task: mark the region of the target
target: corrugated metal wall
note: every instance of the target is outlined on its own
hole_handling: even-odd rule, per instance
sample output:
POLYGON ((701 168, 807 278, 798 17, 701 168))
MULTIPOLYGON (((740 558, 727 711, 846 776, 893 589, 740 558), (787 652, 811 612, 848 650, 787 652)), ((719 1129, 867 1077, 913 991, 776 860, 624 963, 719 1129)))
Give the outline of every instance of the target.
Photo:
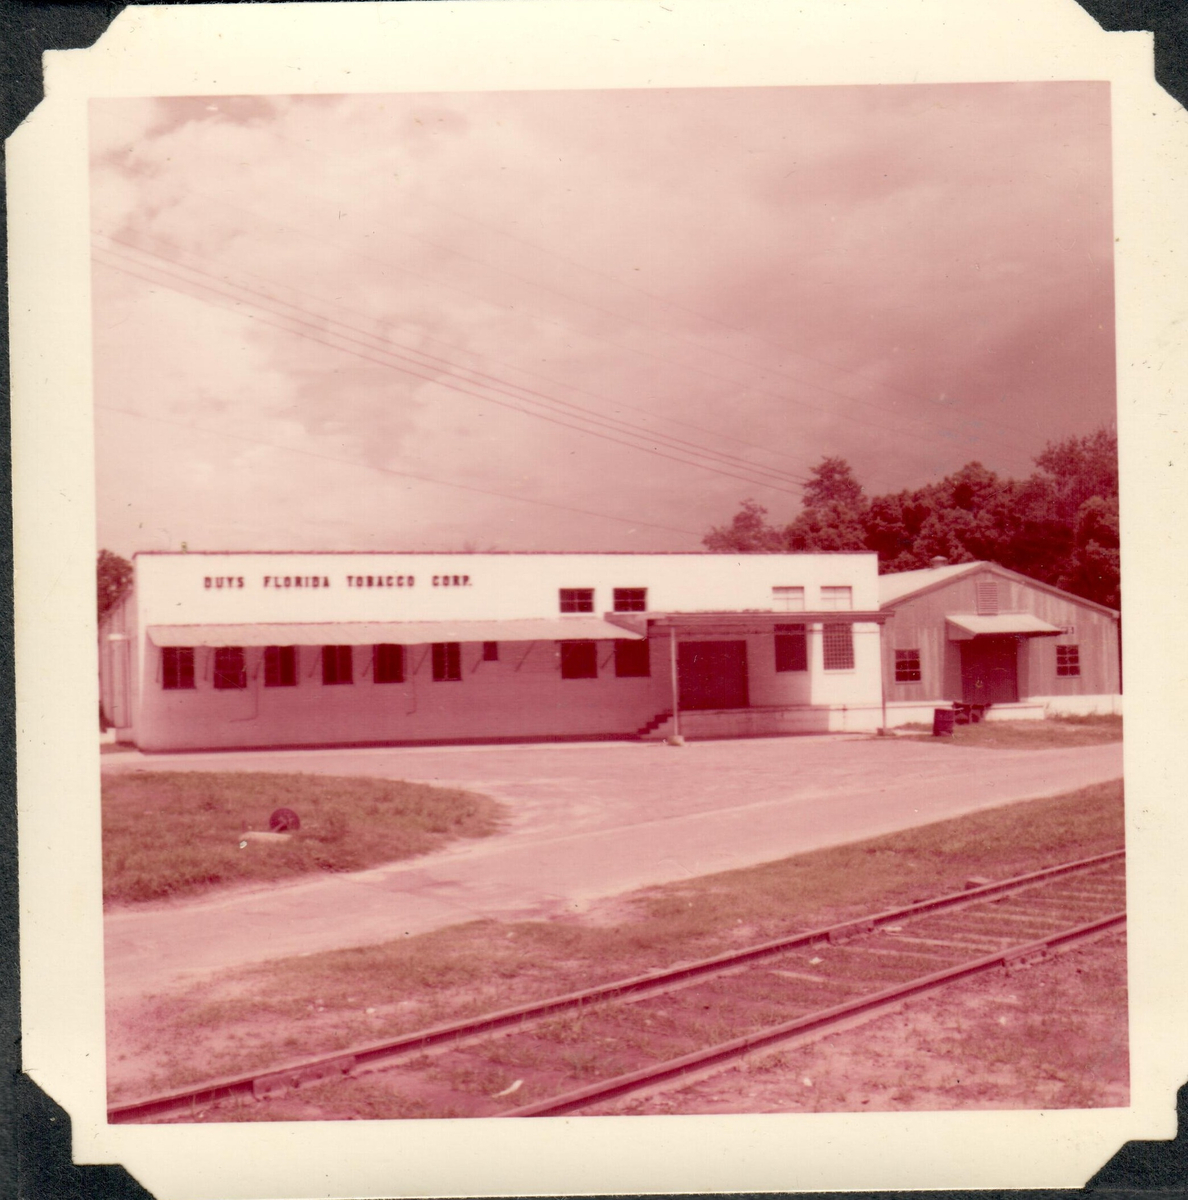
POLYGON ((986 567, 917 597, 909 597, 894 606, 884 634, 884 674, 888 701, 962 700, 961 644, 949 640, 945 620, 946 614, 977 613, 977 582, 991 580, 997 581, 999 612, 1029 612, 1054 625, 1073 630, 1058 637, 1022 638, 1018 664, 1019 699, 1031 696, 1092 695, 1115 694, 1121 692, 1117 623, 1112 617, 1070 597, 1059 596, 986 567), (921 681, 917 683, 897 683, 895 677, 896 649, 917 649, 920 654, 921 681), (1080 676, 1070 677, 1056 675, 1056 648, 1058 644, 1079 646, 1080 676))

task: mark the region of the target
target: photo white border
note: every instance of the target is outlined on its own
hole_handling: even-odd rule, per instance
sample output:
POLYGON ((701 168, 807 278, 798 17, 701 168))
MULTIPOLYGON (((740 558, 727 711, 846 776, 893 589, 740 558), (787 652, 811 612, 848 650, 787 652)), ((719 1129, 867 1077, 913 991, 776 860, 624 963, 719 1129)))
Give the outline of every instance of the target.
POLYGON ((158 1197, 489 1195, 845 1189, 1079 1187, 1127 1140, 1173 1137, 1175 1089, 1188 1078, 1180 993, 1186 969, 1184 769, 1185 672, 1175 619, 1184 612, 1185 429, 1176 407, 1185 378, 1186 238, 1181 206, 1188 147, 1186 112, 1153 81, 1151 35, 1103 32, 1073 0, 860 0, 795 7, 779 0, 502 0, 498 3, 218 5, 126 9, 92 49, 47 54, 45 101, 9 141, 22 1001, 25 1071, 71 1113, 76 1162, 119 1162, 158 1197), (1125 604, 1132 1102, 1125 1110, 909 1113, 150 1126, 106 1126, 96 718, 94 569, 95 543, 86 106, 90 97, 1000 81, 1109 79, 1112 83, 1119 397, 1125 604))

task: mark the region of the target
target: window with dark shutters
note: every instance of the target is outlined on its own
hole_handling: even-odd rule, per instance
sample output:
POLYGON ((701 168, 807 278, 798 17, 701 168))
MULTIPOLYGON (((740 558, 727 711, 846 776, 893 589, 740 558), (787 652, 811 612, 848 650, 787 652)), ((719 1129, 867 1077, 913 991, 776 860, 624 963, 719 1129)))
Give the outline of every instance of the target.
POLYGON ((614 652, 615 672, 617 677, 650 677, 650 662, 649 643, 645 640, 635 640, 621 639, 614 642, 614 652))
POLYGON ((376 644, 374 648, 374 682, 378 684, 399 683, 404 682, 404 647, 400 644, 376 644))
POLYGON ((322 680, 324 685, 345 685, 353 683, 353 664, 352 647, 348 645, 325 645, 322 651, 322 680))
POLYGON ((806 626, 802 624, 777 624, 775 628, 775 672, 798 672, 807 671, 808 667, 806 626))
POLYGON ((266 687, 291 687, 297 685, 296 646, 267 646, 264 652, 264 682, 266 687))
POLYGON ((167 690, 183 690, 195 688, 194 653, 193 647, 166 647, 161 650, 162 676, 162 689, 167 690))
POLYGON ((240 647, 217 647, 214 652, 213 683, 214 688, 220 690, 235 690, 247 688, 246 669, 244 650, 240 647))
POLYGON ((577 679, 596 678, 598 674, 597 651, 597 642, 590 640, 575 640, 559 642, 561 675, 562 679, 577 679))
POLYGON ((434 681, 462 681, 460 643, 452 642, 450 643, 436 643, 432 645, 431 655, 432 659, 432 676, 434 681))

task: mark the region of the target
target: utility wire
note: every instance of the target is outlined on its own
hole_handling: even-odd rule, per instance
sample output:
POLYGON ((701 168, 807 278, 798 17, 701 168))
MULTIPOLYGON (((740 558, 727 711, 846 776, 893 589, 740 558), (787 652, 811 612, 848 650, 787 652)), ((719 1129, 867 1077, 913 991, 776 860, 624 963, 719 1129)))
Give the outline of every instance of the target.
MULTIPOLYGON (((837 397, 847 402, 865 405, 886 412, 885 406, 855 397, 823 384, 803 379, 653 327, 526 278, 450 247, 431 242, 414 234, 394 229, 396 233, 416 240, 429 247, 471 260, 498 272, 616 319, 693 346, 698 349, 732 359, 765 374, 782 375, 791 381, 837 397)), ((903 425, 886 425, 827 406, 793 398, 749 382, 745 383, 687 363, 677 362, 663 355, 629 345, 624 347, 598 334, 582 331, 582 336, 614 345, 631 353, 665 362, 719 381, 775 398, 783 403, 814 410, 868 428, 880 429, 898 435, 904 435, 903 425)), ((414 276, 484 303, 511 310, 512 306, 496 302, 487 297, 405 266, 363 252, 253 210, 191 187, 190 194, 201 195, 235 211, 241 212, 319 243, 331 245, 355 257, 414 276)), ((952 438, 939 437, 925 430, 937 428, 922 418, 908 417, 909 421, 926 428, 910 435, 916 440, 924 440, 951 447, 955 438, 967 439, 967 435, 951 430, 952 438)), ((156 181, 159 177, 142 168, 126 164, 122 168, 156 181)), ((1022 447, 983 435, 983 440, 992 441, 1015 452, 1025 452, 1022 447)), ((540 321, 568 329, 561 321, 539 316, 540 321)))
POLYGON ((300 448, 293 447, 246 435, 201 426, 101 403, 94 406, 98 409, 128 417, 168 425, 194 433, 201 433, 266 447, 284 452, 401 478, 472 492, 479 494, 562 511, 682 534, 699 538, 704 535, 700 532, 665 525, 629 517, 624 517, 477 487, 435 477, 380 466, 300 448))
MULTIPOLYGON (((253 317, 261 323, 355 356, 373 363, 449 389, 458 393, 623 446, 683 465, 699 468, 727 478, 796 495, 790 488, 753 475, 742 475, 684 457, 668 454, 657 448, 642 445, 539 412, 534 412, 483 393, 460 386, 455 375, 440 376, 418 372, 403 364, 412 361, 415 366, 425 366, 384 347, 377 348, 341 333, 327 333, 312 322, 280 312, 257 301, 245 301, 212 285, 179 276, 162 267, 150 266, 128 259, 144 270, 155 272, 154 276, 147 276, 119 263, 117 254, 110 251, 101 251, 118 260, 104 264, 124 273, 183 292, 197 299, 192 289, 212 292, 223 300, 243 304, 268 312, 284 321, 307 326, 309 332, 253 317), (356 346, 342 345, 330 336, 347 342, 356 342, 356 346), (374 357, 376 352, 396 361, 387 361, 374 357), (374 354, 366 353, 357 346, 363 346, 374 354), (187 284, 188 288, 179 287, 178 283, 187 284)), ((490 389, 490 385, 463 379, 462 383, 490 389)), ((682 451, 707 458, 711 452, 682 451)), ((759 472, 764 468, 747 468, 759 472)))

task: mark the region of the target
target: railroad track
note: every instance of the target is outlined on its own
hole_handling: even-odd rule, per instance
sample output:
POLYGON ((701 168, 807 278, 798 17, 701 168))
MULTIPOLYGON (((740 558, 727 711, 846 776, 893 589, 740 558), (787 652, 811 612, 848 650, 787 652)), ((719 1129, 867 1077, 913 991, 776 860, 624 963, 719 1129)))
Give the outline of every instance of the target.
POLYGON ((988 971, 1023 967, 1125 926, 1124 851, 1120 850, 995 882, 972 881, 964 890, 700 960, 344 1051, 110 1107, 108 1122, 121 1123, 203 1115, 216 1120, 223 1108, 264 1101, 298 1089, 378 1071, 393 1095, 418 1098, 430 1116, 541 1116, 576 1112, 634 1093, 672 1086, 713 1071, 751 1052, 812 1037, 875 1016, 909 998, 988 971))

